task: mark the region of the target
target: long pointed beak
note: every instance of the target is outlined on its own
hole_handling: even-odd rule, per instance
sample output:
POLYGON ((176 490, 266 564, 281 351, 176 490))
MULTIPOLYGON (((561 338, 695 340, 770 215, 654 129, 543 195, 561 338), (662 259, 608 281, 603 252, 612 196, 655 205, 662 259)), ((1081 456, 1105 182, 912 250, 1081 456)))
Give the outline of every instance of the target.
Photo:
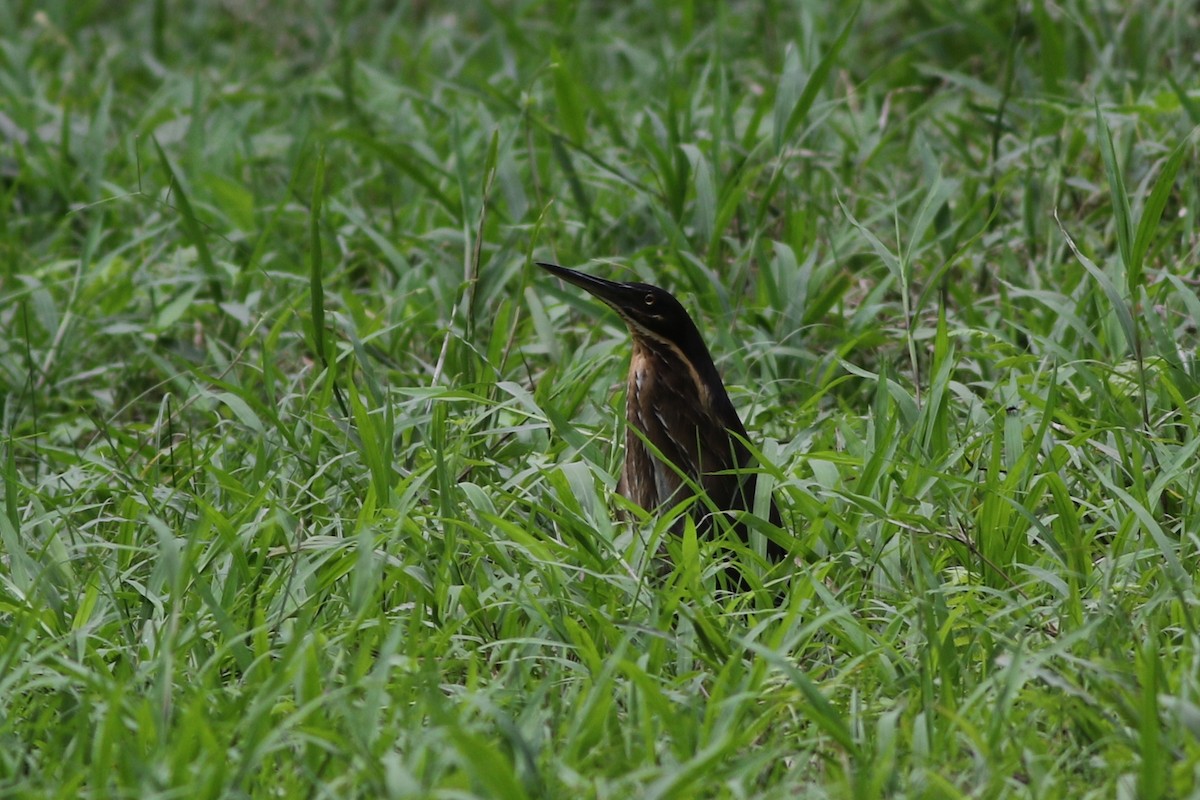
POLYGON ((613 282, 547 262, 536 262, 538 266, 558 277, 585 290, 614 308, 619 309, 629 306, 640 295, 638 291, 625 284, 613 282))

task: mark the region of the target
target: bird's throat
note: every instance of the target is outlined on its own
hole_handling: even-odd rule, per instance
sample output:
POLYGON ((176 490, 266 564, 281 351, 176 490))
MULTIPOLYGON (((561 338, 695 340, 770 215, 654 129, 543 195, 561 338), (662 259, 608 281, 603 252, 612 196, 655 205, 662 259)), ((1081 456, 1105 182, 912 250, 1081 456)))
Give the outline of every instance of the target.
POLYGON ((628 410, 632 418, 635 403, 643 407, 665 405, 687 398, 707 411, 712 407, 711 393, 692 364, 674 344, 667 342, 649 341, 635 336, 628 378, 628 410))

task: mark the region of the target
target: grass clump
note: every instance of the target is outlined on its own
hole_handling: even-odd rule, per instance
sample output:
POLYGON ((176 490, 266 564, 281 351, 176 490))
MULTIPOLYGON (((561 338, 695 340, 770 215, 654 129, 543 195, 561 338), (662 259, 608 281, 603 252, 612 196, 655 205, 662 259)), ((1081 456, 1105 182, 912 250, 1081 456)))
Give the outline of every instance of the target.
POLYGON ((363 0, 334 7, 69 3, 0 8, 0 794, 24 797, 1179 797, 1197 790, 1197 505, 1196 224, 1197 31, 1190 3, 721 3, 391 5, 363 0), (767 463, 804 565, 777 591, 725 594, 716 576, 735 543, 671 538, 657 519, 620 522, 612 501, 627 337, 618 321, 530 267, 536 257, 669 287, 695 316, 767 463), (650 557, 663 541, 674 556, 665 576, 650 557))

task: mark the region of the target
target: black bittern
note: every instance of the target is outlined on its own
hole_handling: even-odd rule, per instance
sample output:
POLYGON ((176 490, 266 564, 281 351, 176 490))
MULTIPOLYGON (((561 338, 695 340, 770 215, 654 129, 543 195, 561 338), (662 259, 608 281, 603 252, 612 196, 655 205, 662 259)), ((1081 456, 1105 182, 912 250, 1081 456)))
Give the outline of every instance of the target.
MULTIPOLYGON (((549 263, 537 265, 566 281, 582 288, 611 307, 626 323, 634 345, 628 374, 626 451, 618 492, 649 512, 671 507, 693 494, 690 483, 703 489, 714 507, 721 511, 752 511, 754 503, 755 475, 744 470, 753 467, 753 457, 744 443, 748 434, 728 395, 714 362, 693 320, 674 296, 658 287, 642 283, 617 283, 549 263)), ((701 534, 712 530, 710 507, 701 500, 692 505, 692 515, 701 534)), ((785 549, 768 537, 767 554, 772 563, 785 559, 785 549)), ((780 513, 772 497, 768 519, 776 526, 781 526, 780 513)), ((735 530, 746 541, 745 525, 735 524, 735 530)))

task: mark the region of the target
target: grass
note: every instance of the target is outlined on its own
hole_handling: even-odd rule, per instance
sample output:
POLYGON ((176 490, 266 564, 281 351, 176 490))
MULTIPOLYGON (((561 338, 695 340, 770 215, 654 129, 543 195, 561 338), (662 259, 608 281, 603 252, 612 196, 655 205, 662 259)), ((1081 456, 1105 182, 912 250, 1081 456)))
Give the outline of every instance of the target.
POLYGON ((1191 2, 865 3, 544 3, 130 4, 54 1, 0 4, 0 795, 19 797, 874 797, 1175 798, 1200 792, 1200 502, 1196 175, 1200 33, 1191 2), (767 466, 803 566, 778 586, 731 596, 717 578, 724 560, 747 557, 734 541, 667 537, 661 520, 621 521, 614 498, 627 336, 614 316, 531 266, 540 258, 672 289, 696 316, 767 466), (674 558, 663 577, 648 557, 663 540, 674 558))

